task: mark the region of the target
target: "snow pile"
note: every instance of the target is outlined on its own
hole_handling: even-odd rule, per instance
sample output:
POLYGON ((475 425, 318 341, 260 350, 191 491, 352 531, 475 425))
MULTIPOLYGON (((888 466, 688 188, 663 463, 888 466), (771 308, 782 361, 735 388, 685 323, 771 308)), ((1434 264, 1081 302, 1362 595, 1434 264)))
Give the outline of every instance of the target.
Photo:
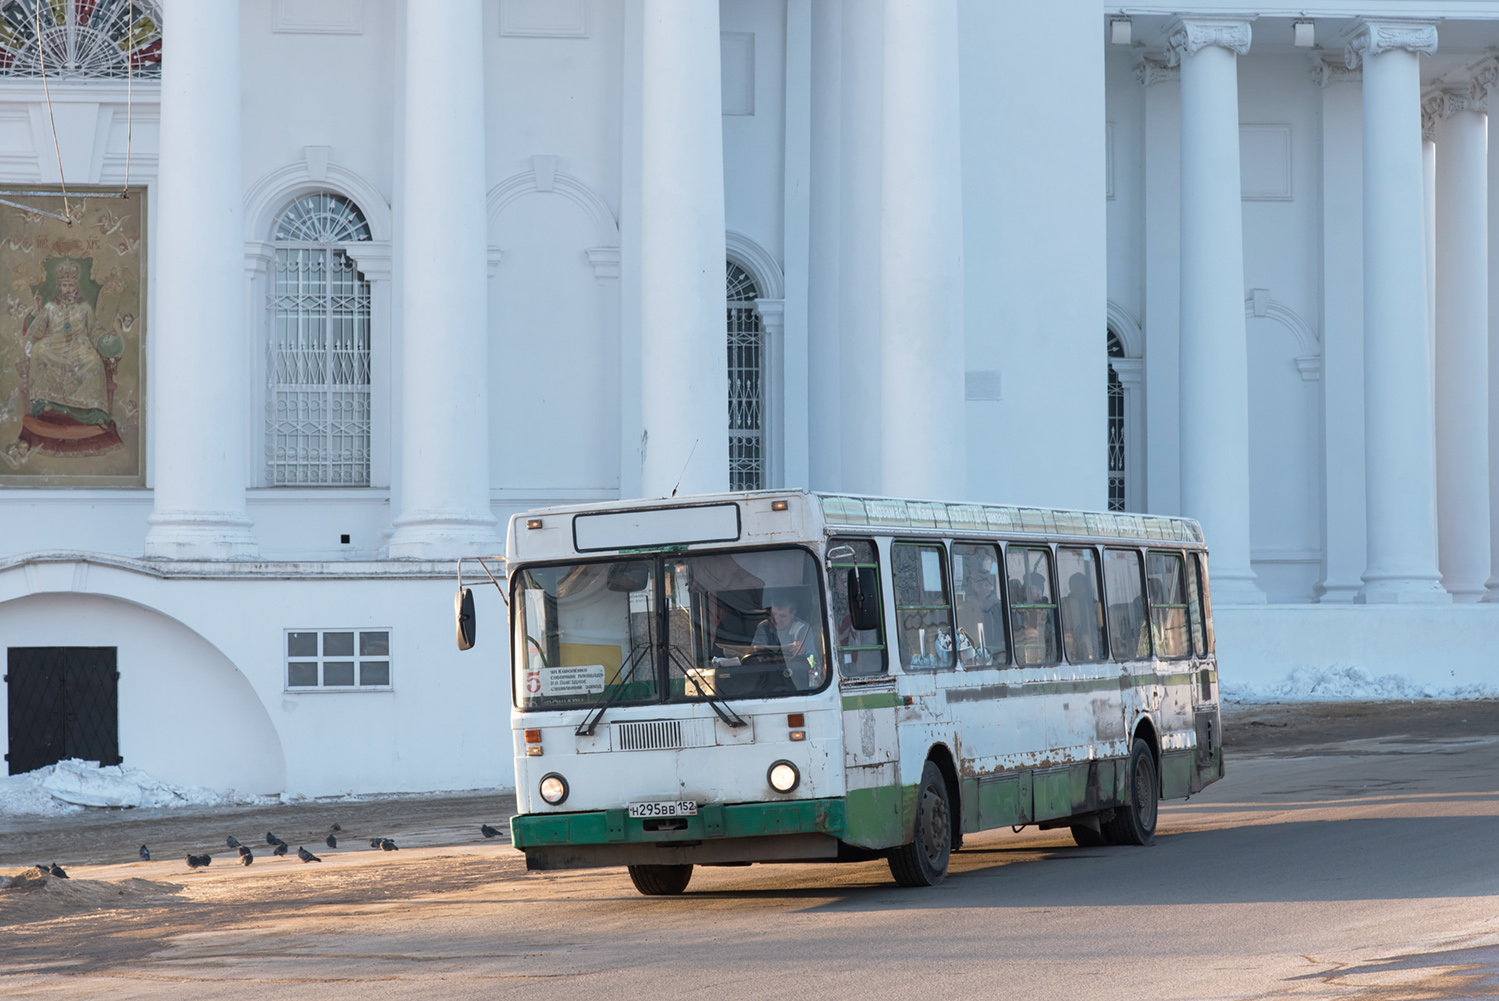
POLYGON ((1478 699, 1499 697, 1499 687, 1467 686, 1441 688, 1434 685, 1417 683, 1399 675, 1390 674, 1375 678, 1360 666, 1334 665, 1330 667, 1303 667, 1295 669, 1281 682, 1265 685, 1238 683, 1226 678, 1221 682, 1224 698, 1238 702, 1279 701, 1348 700, 1478 699))
POLYGON ((135 807, 162 808, 243 804, 264 804, 278 801, 277 797, 255 796, 194 786, 174 786, 157 779, 143 770, 119 765, 102 767, 99 762, 69 759, 20 775, 0 778, 0 814, 53 816, 77 812, 86 807, 131 808, 135 807))

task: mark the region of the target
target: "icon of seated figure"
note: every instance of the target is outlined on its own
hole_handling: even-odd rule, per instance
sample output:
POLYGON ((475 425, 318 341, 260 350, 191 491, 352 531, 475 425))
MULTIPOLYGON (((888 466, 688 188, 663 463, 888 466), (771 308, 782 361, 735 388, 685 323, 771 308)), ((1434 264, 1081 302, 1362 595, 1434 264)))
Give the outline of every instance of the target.
POLYGON ((32 307, 22 320, 22 337, 28 348, 23 380, 28 401, 19 441, 26 449, 51 454, 97 454, 123 445, 111 413, 115 388, 114 371, 124 349, 123 330, 118 322, 113 330, 97 325, 94 308, 82 291, 83 268, 76 258, 58 258, 51 269, 51 279, 36 288, 32 307))

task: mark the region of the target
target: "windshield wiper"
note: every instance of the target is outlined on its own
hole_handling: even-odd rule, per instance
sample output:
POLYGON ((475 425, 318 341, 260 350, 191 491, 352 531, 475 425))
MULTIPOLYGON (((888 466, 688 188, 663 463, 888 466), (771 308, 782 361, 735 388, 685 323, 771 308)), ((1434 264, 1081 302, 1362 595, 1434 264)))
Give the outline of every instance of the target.
POLYGON ((717 716, 728 725, 736 728, 746 726, 747 722, 720 696, 708 688, 701 676, 694 676, 689 668, 678 662, 682 657, 674 644, 667 643, 669 659, 686 680, 696 686, 717 716))
POLYGON ((607 691, 589 709, 584 719, 575 730, 576 736, 592 736, 608 708, 621 699, 627 682, 632 679, 636 669, 641 661, 643 655, 653 649, 653 644, 648 643, 635 648, 628 664, 628 673, 621 672, 612 692, 607 691))

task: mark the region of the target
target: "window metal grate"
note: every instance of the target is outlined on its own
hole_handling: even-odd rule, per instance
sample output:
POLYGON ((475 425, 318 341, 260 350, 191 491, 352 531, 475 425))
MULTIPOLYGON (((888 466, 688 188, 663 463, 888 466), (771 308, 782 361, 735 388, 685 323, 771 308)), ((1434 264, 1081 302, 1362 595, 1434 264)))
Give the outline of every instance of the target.
POLYGON ((277 228, 275 287, 269 299, 274 321, 268 365, 270 383, 266 434, 267 476, 273 485, 366 486, 370 481, 370 288, 346 253, 334 244, 369 240, 368 225, 356 206, 339 196, 320 192, 292 205, 277 228))
POLYGON ((728 261, 726 268, 729 459, 729 489, 734 490, 757 490, 765 487, 764 428, 764 332, 754 303, 759 293, 747 271, 728 261))
MULTIPOLYGON (((1107 391, 1108 411, 1108 511, 1124 511, 1126 507, 1126 477, 1125 454, 1126 430, 1123 386, 1112 365, 1108 365, 1107 391)), ((1124 357, 1122 345, 1115 333, 1109 329, 1107 343, 1109 358, 1124 357)))
POLYGON ((72 79, 143 77, 159 77, 162 57, 161 11, 157 0, 6 0, 0 4, 0 77, 40 77, 44 63, 48 78, 72 79))

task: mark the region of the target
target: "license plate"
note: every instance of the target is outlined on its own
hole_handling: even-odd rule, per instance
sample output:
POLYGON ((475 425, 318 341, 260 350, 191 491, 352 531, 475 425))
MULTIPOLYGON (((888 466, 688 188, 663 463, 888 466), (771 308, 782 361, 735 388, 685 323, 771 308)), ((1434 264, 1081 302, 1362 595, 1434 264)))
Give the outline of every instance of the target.
POLYGON ((627 805, 629 818, 664 818, 694 816, 697 814, 697 804, 692 801, 668 801, 660 802, 631 803, 627 805))

